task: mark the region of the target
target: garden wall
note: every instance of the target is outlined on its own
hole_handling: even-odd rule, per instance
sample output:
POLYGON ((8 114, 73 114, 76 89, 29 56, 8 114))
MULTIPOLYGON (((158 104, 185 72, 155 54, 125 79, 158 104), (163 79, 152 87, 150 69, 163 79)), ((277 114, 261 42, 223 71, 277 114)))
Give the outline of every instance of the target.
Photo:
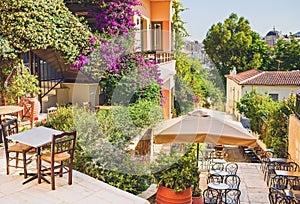
POLYGON ((300 139, 299 135, 300 131, 300 120, 293 114, 294 115, 290 115, 289 122, 289 127, 288 132, 289 130, 288 139, 289 139, 288 144, 288 151, 290 154, 292 159, 299 164, 300 164, 300 139))

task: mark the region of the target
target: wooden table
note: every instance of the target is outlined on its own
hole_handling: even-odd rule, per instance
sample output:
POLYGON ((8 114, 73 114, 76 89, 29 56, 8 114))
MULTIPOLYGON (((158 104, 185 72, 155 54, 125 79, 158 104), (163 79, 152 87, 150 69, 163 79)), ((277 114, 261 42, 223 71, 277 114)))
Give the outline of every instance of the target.
POLYGON ((52 135, 60 134, 64 132, 56 130, 47 127, 39 126, 40 127, 33 128, 29 130, 8 136, 7 138, 36 148, 37 150, 37 154, 36 152, 37 158, 37 173, 33 175, 34 176, 23 182, 23 184, 24 184, 37 178, 41 178, 49 183, 41 174, 40 172, 41 164, 41 155, 40 148, 44 145, 50 143, 52 139, 52 135))
POLYGON ((9 105, 7 106, 0 106, 0 123, 2 123, 1 115, 2 117, 2 115, 6 115, 16 113, 23 110, 23 107, 18 106, 14 105, 9 105))

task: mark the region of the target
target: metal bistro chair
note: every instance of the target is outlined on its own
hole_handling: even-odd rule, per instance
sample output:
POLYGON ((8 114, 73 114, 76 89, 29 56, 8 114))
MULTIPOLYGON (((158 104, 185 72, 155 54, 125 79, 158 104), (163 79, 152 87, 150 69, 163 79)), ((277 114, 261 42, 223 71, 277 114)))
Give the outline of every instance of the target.
POLYGON ((208 188, 210 189, 205 189, 203 192, 203 196, 204 204, 217 204, 218 202, 218 198, 219 194, 218 190, 212 189, 208 188))
POLYGON ((239 189, 240 184, 241 182, 241 178, 240 180, 239 176, 235 175, 229 175, 225 177, 224 181, 229 187, 229 189, 239 189))
POLYGON ((225 168, 225 172, 226 171, 231 175, 236 175, 238 169, 238 165, 235 163, 234 162, 226 164, 225 168))
POLYGON ((62 178, 63 174, 68 173, 68 184, 71 185, 72 183, 72 179, 73 161, 75 146, 76 135, 76 131, 72 132, 67 132, 57 135, 53 135, 52 137, 51 148, 51 152, 46 154, 41 155, 41 160, 46 162, 50 164, 50 167, 41 164, 42 170, 41 168, 41 173, 51 176, 51 189, 55 191, 55 175, 58 174, 62 178), (59 169, 59 172, 55 172, 56 169, 59 169))
POLYGON ((222 183, 223 181, 223 176, 219 175, 209 175, 207 179, 207 183, 214 183, 212 182, 217 183, 222 183))
POLYGON ((240 199, 241 191, 238 189, 230 189, 226 190, 222 198, 222 203, 229 204, 238 204, 240 203, 240 199))
POLYGON ((6 160, 6 171, 8 176, 9 174, 9 167, 22 168, 24 169, 24 178, 27 178, 27 165, 33 161, 33 155, 27 158, 27 153, 31 150, 35 148, 21 143, 11 143, 7 138, 7 136, 17 133, 18 133, 18 123, 17 119, 12 119, 14 120, 10 120, 5 123, 1 125, 1 135, 3 136, 3 140, 5 152, 6 160), (23 166, 19 166, 19 160, 23 161, 23 166), (16 161, 15 165, 10 164, 12 160, 16 161), (19 159, 19 154, 22 154, 22 160, 20 157, 19 159))

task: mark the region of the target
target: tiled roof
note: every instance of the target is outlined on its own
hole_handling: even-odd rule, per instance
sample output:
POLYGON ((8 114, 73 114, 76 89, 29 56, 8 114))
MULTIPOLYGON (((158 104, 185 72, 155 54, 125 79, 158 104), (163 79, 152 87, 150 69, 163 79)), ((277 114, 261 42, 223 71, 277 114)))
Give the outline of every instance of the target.
POLYGON ((235 76, 227 75, 225 75, 225 77, 230 79, 234 81, 239 84, 241 82, 257 75, 261 73, 263 71, 256 69, 252 69, 250 70, 236 74, 235 76))
POLYGON ((256 70, 252 69, 254 70, 249 70, 245 72, 240 73, 234 76, 225 76, 235 81, 237 83, 241 85, 266 85, 270 86, 283 85, 300 85, 300 71, 267 71, 261 72, 263 71, 256 70))

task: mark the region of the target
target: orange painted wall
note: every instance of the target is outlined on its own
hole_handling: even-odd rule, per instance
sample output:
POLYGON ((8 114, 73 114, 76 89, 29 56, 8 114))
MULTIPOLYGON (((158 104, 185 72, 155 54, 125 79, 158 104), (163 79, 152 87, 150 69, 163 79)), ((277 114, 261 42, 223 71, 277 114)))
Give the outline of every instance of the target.
POLYGON ((166 102, 163 107, 164 113, 164 118, 169 119, 170 119, 171 114, 170 103, 171 102, 170 99, 170 90, 163 90, 163 94, 166 98, 165 97, 166 102))
POLYGON ((151 17, 151 9, 150 0, 142 0, 141 3, 142 1, 142 5, 140 6, 135 7, 138 9, 136 10, 139 10, 142 15, 150 19, 151 17))
POLYGON ((300 164, 300 133, 300 120, 294 115, 290 115, 289 122, 289 130, 288 128, 289 133, 288 138, 289 136, 288 152, 290 153, 291 157, 296 163, 300 164))
POLYGON ((151 21, 170 21, 171 19, 171 10, 172 12, 171 6, 171 2, 169 1, 151 1, 151 21))

